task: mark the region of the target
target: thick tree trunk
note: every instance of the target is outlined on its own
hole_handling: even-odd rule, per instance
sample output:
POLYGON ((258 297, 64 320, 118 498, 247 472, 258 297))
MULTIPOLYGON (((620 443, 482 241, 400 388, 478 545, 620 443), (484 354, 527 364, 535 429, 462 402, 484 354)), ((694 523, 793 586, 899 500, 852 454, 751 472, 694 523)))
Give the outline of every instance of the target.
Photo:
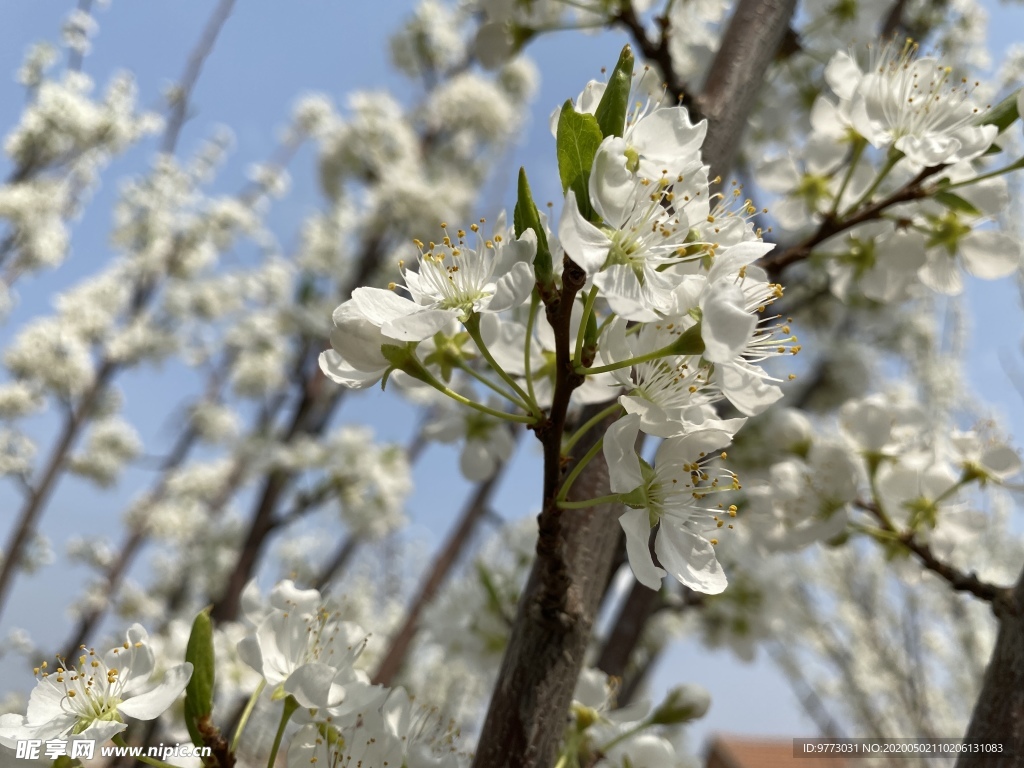
POLYGON ((1014 588, 1015 610, 1002 610, 999 620, 1000 627, 995 645, 964 741, 981 746, 998 742, 1004 744, 1002 757, 991 752, 963 753, 955 768, 1009 768, 1013 766, 1024 766, 1024 570, 1014 588))

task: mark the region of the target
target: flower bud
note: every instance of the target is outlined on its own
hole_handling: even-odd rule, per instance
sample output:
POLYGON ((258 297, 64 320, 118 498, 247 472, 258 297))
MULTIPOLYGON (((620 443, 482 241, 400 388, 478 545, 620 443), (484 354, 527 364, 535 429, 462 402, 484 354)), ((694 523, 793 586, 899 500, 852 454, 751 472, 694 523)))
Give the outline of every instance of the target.
POLYGON ((710 705, 710 696, 706 689, 696 685, 681 685, 671 690, 665 699, 651 715, 649 719, 652 725, 668 725, 686 722, 703 717, 710 705))

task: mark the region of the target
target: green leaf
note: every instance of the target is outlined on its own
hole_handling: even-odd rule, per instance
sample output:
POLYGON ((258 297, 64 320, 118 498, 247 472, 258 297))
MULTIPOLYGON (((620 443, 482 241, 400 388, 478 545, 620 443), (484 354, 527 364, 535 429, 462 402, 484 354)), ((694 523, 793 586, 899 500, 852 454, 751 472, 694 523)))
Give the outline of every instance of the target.
POLYGON ((518 181, 518 198, 514 210, 514 224, 516 236, 520 237, 528 228, 533 230, 537 239, 537 252, 534 261, 535 276, 538 283, 544 287, 553 286, 553 270, 552 257, 544 228, 540 219, 539 212, 532 197, 525 170, 521 166, 518 181))
POLYGON ((624 132, 626 117, 628 111, 634 60, 630 46, 625 45, 616 65, 610 76, 604 93, 596 111, 595 116, 604 137, 612 136, 621 137, 624 132))
POLYGON ((946 207, 958 213, 964 213, 973 216, 979 216, 983 213, 971 203, 965 199, 951 192, 940 190, 933 195, 934 199, 946 207))
POLYGON ((204 741, 199 728, 199 720, 212 714, 215 680, 215 661, 212 624, 209 607, 200 612, 195 618, 187 645, 185 659, 193 664, 193 672, 185 691, 184 715, 187 728, 194 745, 204 746, 204 741))
POLYGON ((589 200, 588 189, 589 176, 597 149, 603 139, 603 134, 594 115, 577 113, 568 99, 562 107, 557 126, 556 149, 559 172, 564 192, 575 191, 577 204, 582 215, 589 220, 594 219, 594 212, 589 200))
POLYGON ((979 114, 975 121, 976 125, 995 125, 1001 133, 1019 117, 1017 105, 1019 89, 1000 102, 994 107, 979 114))

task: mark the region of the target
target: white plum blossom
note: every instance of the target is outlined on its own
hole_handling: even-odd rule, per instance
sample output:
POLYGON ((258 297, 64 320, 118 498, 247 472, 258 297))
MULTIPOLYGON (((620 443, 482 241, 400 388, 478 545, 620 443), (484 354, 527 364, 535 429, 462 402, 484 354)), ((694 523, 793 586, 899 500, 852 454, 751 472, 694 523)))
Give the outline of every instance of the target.
POLYGON ((950 443, 956 458, 965 473, 971 477, 977 477, 983 482, 992 480, 998 483, 1007 480, 1020 472, 1022 465, 1020 457, 1016 451, 1003 441, 997 440, 983 440, 981 435, 973 431, 963 432, 956 429, 950 436, 950 443))
POLYGON ((270 595, 268 610, 246 613, 256 628, 238 644, 238 652, 243 661, 262 675, 271 688, 292 695, 302 707, 319 708, 357 707, 377 694, 353 665, 365 647, 367 635, 358 625, 343 621, 325 603, 316 589, 300 590, 289 579, 276 584, 270 595))
POLYGON ((631 508, 619 518, 626 537, 627 554, 636 579, 652 589, 658 589, 666 570, 690 589, 707 594, 718 594, 726 588, 727 580, 714 551, 715 539, 708 540, 705 535, 725 525, 725 521, 736 509, 707 509, 701 503, 711 493, 736 488, 736 476, 724 471, 712 478, 706 462, 716 456, 710 453, 729 444, 733 435, 721 429, 706 429, 667 439, 659 446, 653 469, 637 456, 634 445, 640 426, 640 416, 627 415, 608 428, 602 450, 609 468, 611 489, 631 508), (654 564, 649 547, 650 530, 660 522, 654 548, 663 568, 654 564))
MULTIPOLYGON (((511 457, 515 449, 516 441, 507 424, 497 418, 481 412, 465 408, 449 400, 439 402, 422 430, 425 438, 445 443, 462 442, 459 464, 461 472, 469 481, 480 482, 489 478, 511 457)), ((496 408, 502 405, 500 400, 492 398, 489 406, 496 408)))
POLYGON ((875 57, 864 72, 849 54, 839 51, 829 64, 829 80, 840 97, 850 99, 849 118, 855 130, 876 148, 890 147, 903 153, 909 161, 921 168, 969 160, 979 156, 992 144, 998 132, 995 125, 978 125, 976 121, 979 112, 964 81, 952 75, 952 69, 931 58, 917 58, 917 47, 909 43, 905 46, 887 45, 875 57))
POLYGON ((671 291, 679 282, 677 275, 663 268, 696 258, 690 247, 696 245, 698 257, 703 251, 691 236, 692 223, 708 217, 707 168, 701 163, 699 150, 706 131, 706 121, 693 125, 682 106, 653 110, 632 123, 621 137, 608 136, 598 148, 589 182, 589 198, 602 223, 598 226, 587 221, 580 212, 574 190, 567 194, 557 234, 568 255, 587 272, 614 312, 628 319, 649 322, 672 307, 671 291))
MULTIPOLYGON (((381 345, 424 340, 441 331, 449 331, 460 321, 466 321, 475 313, 497 313, 518 307, 529 297, 534 285, 532 261, 536 251, 536 236, 530 229, 517 239, 506 226, 502 214, 492 239, 481 238, 476 249, 465 243, 465 231, 459 230, 457 240, 451 240, 446 229, 442 243, 430 243, 429 249, 420 251, 418 271, 404 270, 405 290, 412 298, 397 295, 398 285, 392 284, 393 289, 357 288, 350 299, 335 309, 334 319, 337 330, 332 334, 333 349, 321 354, 320 365, 327 376, 344 385, 357 388, 377 381, 390 366, 381 351, 381 345)), ((470 229, 478 233, 480 227, 474 223, 470 229)))
POLYGON ((879 221, 862 225, 823 245, 822 253, 828 255, 826 267, 830 277, 830 289, 837 298, 847 302, 857 289, 867 298, 882 303, 889 303, 906 298, 909 287, 917 283, 918 271, 925 263, 925 237, 919 232, 897 228, 890 222, 879 221))
POLYGON ((76 666, 60 659, 53 669, 45 662, 35 670, 39 681, 29 697, 27 716, 12 714, 0 716, 0 743, 11 748, 17 740, 36 738, 43 740, 65 738, 71 736, 105 742, 129 727, 125 719, 152 720, 164 713, 183 692, 192 674, 192 665, 186 662, 169 669, 160 683, 149 686, 156 662, 147 632, 141 625, 135 624, 127 632, 125 643, 100 656, 93 650, 83 650, 76 666))
MULTIPOLYGON (((995 228, 991 222, 1005 211, 1009 204, 1009 191, 1005 177, 981 180, 956 190, 956 194, 973 207, 974 211, 947 209, 927 200, 921 207, 925 228, 930 232, 926 241, 926 261, 918 271, 918 276, 925 285, 940 294, 959 295, 964 289, 963 270, 980 279, 991 280, 1004 278, 1014 273, 1021 265, 1021 245, 1019 239, 995 228)), ((949 168, 944 174, 953 183, 969 181, 978 175, 967 162, 949 168)))
POLYGON ((760 546, 772 551, 790 551, 800 549, 816 541, 828 541, 846 532, 848 518, 847 505, 856 499, 862 478, 861 463, 847 446, 836 441, 816 440, 809 448, 806 460, 792 457, 771 466, 767 482, 747 488, 748 507, 744 518, 757 532, 754 538, 760 546))

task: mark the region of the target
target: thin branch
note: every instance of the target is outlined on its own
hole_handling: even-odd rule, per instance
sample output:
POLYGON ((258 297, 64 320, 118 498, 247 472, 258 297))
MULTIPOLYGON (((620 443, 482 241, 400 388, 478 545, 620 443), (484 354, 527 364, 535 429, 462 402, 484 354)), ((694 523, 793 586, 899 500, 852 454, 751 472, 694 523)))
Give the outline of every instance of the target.
MULTIPOLYGON (((81 71, 84 60, 84 56, 82 51, 70 46, 68 53, 67 70, 71 72, 77 72, 81 71)), ((77 10, 82 13, 90 14, 93 0, 78 0, 77 10)))
POLYGON ((489 509, 490 498, 496 488, 506 465, 502 464, 491 478, 479 484, 467 501, 455 525, 441 549, 436 554, 426 575, 422 578, 420 590, 406 611, 402 624, 390 638, 388 647, 373 675, 374 684, 390 685, 403 666, 419 627, 419 620, 425 608, 432 602, 438 591, 448 578, 480 522, 484 519, 489 509))
POLYGON ((865 207, 858 212, 846 218, 826 216, 815 232, 799 243, 779 251, 768 254, 757 263, 776 278, 786 267, 810 257, 814 248, 826 240, 863 223, 876 220, 889 208, 897 204, 927 197, 931 192, 922 185, 925 180, 942 170, 946 166, 935 166, 924 169, 908 183, 885 198, 865 207))
POLYGON ((356 551, 365 542, 364 538, 354 534, 348 534, 340 543, 334 553, 321 570, 311 585, 315 589, 322 591, 344 571, 356 551))
POLYGON ((667 17, 660 16, 655 19, 660 29, 659 39, 655 41, 648 35, 647 31, 639 19, 631 2, 626 2, 612 21, 618 23, 629 31, 634 42, 647 60, 654 62, 660 71, 666 88, 682 105, 692 110, 695 106, 686 85, 675 70, 670 51, 670 23, 667 17))
POLYGON ((954 590, 968 593, 991 604, 993 611, 997 617, 1021 614, 1021 607, 1014 595, 1013 587, 998 586, 982 580, 973 572, 966 573, 945 562, 935 555, 929 544, 920 540, 913 530, 900 531, 891 525, 876 503, 860 500, 856 505, 872 515, 883 530, 892 535, 909 551, 913 553, 926 569, 934 573, 946 581, 954 590))
POLYGON ((212 52, 218 37, 233 9, 236 0, 221 0, 209 19, 200 39, 189 58, 182 76, 174 88, 170 112, 162 143, 161 151, 171 155, 175 150, 182 129, 187 118, 192 94, 206 60, 212 52))

